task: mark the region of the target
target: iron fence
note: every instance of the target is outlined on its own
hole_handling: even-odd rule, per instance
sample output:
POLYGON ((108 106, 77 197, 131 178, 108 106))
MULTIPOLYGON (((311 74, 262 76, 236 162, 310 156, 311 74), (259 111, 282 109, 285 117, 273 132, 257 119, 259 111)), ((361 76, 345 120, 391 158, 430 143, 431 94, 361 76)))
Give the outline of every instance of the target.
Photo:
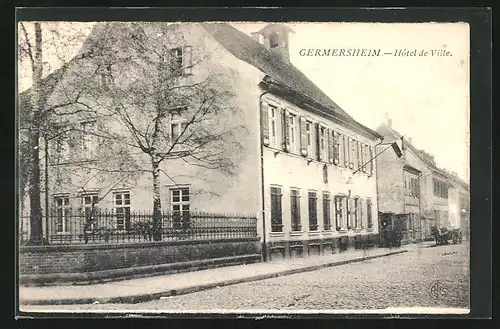
MULTIPOLYGON (((158 216, 159 220, 155 230, 152 213, 123 211, 94 210, 90 212, 69 213, 59 212, 48 217, 48 242, 52 244, 77 244, 138 242, 155 241, 155 237, 161 237, 161 241, 184 240, 221 239, 257 237, 257 217, 240 214, 227 214, 196 212, 172 213, 162 213, 158 216)), ((29 237, 29 230, 20 231, 20 240, 21 244, 25 243, 29 237)), ((29 222, 29 217, 23 217, 24 223, 29 222)), ((44 217, 43 222, 47 223, 44 217)))

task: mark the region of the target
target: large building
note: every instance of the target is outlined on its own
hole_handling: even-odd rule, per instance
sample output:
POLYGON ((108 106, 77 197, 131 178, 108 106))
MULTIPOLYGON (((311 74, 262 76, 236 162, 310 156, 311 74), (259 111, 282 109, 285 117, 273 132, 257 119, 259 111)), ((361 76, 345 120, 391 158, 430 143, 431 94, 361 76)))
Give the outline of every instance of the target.
MULTIPOLYGON (((137 147, 124 148, 121 139, 94 146, 92 136, 84 133, 97 127, 126 138, 131 133, 128 125, 123 126, 103 115, 97 118, 78 114, 72 117, 73 125, 80 125, 81 138, 78 144, 61 146, 53 153, 65 159, 50 167, 49 200, 60 216, 47 230, 51 236, 72 231, 71 224, 65 222, 65 213, 92 205, 109 209, 120 214, 114 226, 126 229, 126 214, 133 210, 152 210, 155 195, 161 195, 162 210, 183 213, 193 211, 235 213, 244 213, 257 217, 258 233, 262 240, 266 258, 291 257, 295 253, 309 254, 329 250, 335 240, 341 237, 372 236, 378 233, 377 165, 375 160, 370 161, 375 153, 375 145, 381 141, 381 135, 357 122, 334 102, 290 62, 289 45, 290 29, 283 25, 271 24, 250 36, 225 23, 185 23, 160 27, 163 34, 154 32, 158 24, 145 25, 141 28, 168 42, 171 60, 180 67, 179 81, 206 81, 208 77, 218 76, 220 85, 212 91, 227 91, 226 105, 237 110, 223 112, 210 127, 215 134, 232 131, 204 156, 221 153, 231 158, 231 173, 184 161, 183 157, 172 157, 162 163, 157 171, 162 173, 159 184, 155 185, 151 171, 122 178, 128 167, 124 166, 121 172, 92 177, 89 167, 65 165, 84 155, 92 155, 91 162, 118 161, 117 154, 130 154, 136 165, 146 165, 151 160, 139 152, 133 152, 137 147)), ((61 95, 62 85, 77 78, 76 72, 98 70, 101 83, 126 84, 128 80, 148 75, 147 66, 129 66, 112 63, 94 63, 90 59, 73 65, 50 97, 54 103, 61 95)), ((128 37, 127 29, 137 29, 137 24, 127 23, 97 24, 83 48, 106 41, 117 51, 127 52, 127 44, 135 40, 128 37)), ((191 109, 183 104, 170 108, 165 120, 170 140, 179 139, 189 122, 183 114, 191 109)), ((104 96, 95 107, 102 111, 113 103, 104 96)), ((177 154, 187 150, 182 147, 177 154)))
MULTIPOLYGON (((384 144, 401 140, 402 155, 399 159, 394 152, 382 152, 378 158, 378 182, 379 210, 381 214, 393 214, 401 217, 404 222, 405 237, 409 241, 427 239, 431 238, 431 226, 454 228, 462 228, 459 218, 465 217, 464 211, 459 210, 459 194, 464 198, 468 193, 468 186, 457 177, 442 169, 438 168, 434 160, 433 156, 424 151, 414 147, 410 138, 406 138, 393 128, 390 119, 376 130, 384 137, 384 144)), ((381 152, 387 145, 379 145, 376 152, 381 152)))

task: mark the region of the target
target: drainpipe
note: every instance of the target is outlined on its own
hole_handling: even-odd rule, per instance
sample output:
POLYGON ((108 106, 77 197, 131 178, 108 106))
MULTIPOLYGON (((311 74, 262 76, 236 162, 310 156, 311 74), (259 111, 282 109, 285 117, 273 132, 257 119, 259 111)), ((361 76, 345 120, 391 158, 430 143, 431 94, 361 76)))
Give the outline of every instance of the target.
POLYGON ((264 173, 264 159, 263 155, 264 149, 263 143, 262 126, 261 128, 262 122, 261 111, 262 97, 270 92, 266 91, 259 96, 259 125, 260 147, 260 152, 261 186, 261 190, 262 210, 261 215, 262 213, 262 247, 263 261, 266 262, 267 260, 267 254, 266 227, 265 204, 265 196, 264 173))
POLYGON ((420 240, 423 240, 422 235, 422 221, 421 216, 422 218, 421 200, 421 189, 420 180, 422 176, 422 172, 421 172, 418 177, 419 189, 418 200, 419 198, 419 212, 418 216, 420 232, 420 240))
MULTIPOLYGON (((381 230, 379 211, 379 199, 378 178, 378 172, 376 164, 373 167, 375 168, 375 174, 376 196, 376 212, 378 225, 377 228, 377 246, 380 247, 380 238, 381 230)), ((382 144, 383 142, 383 137, 381 138, 377 138, 381 141, 380 142, 374 146, 374 153, 376 154, 377 152, 376 147, 382 144)))
POLYGON ((45 227, 45 243, 48 244, 49 240, 49 233, 50 235, 49 228, 49 186, 48 188, 49 183, 49 179, 48 177, 49 173, 48 168, 49 165, 48 156, 49 158, 48 141, 46 134, 44 137, 45 159, 45 222, 46 226, 45 227))

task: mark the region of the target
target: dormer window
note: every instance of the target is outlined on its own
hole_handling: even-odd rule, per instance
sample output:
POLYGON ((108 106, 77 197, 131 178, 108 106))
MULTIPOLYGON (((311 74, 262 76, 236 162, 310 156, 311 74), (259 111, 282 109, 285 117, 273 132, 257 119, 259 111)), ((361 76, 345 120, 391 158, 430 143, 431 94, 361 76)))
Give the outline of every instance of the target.
POLYGON ((277 33, 273 33, 275 34, 270 35, 269 41, 270 45, 270 48, 275 48, 279 46, 279 34, 277 33))

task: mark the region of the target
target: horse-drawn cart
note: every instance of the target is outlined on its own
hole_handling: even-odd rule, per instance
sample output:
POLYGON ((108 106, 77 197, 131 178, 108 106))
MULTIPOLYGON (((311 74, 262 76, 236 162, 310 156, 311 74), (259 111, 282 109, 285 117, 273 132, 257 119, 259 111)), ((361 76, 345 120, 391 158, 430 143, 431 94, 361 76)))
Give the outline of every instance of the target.
POLYGON ((431 232, 437 245, 439 245, 448 244, 450 240, 455 244, 463 242, 462 241, 462 234, 460 230, 461 229, 451 229, 451 230, 445 227, 438 228, 436 225, 431 228, 431 232))

